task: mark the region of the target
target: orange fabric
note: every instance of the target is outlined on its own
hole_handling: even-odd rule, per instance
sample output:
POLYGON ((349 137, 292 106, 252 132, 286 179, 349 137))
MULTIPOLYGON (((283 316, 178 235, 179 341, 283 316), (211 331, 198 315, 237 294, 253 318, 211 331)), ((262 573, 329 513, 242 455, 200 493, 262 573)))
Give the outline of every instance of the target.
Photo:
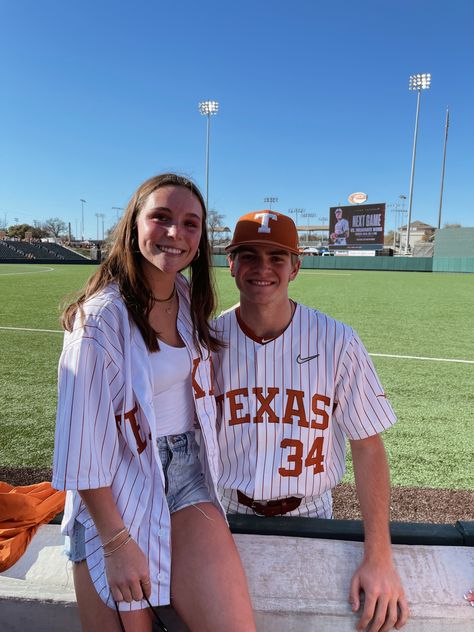
POLYGON ((40 525, 48 522, 64 509, 65 498, 66 492, 53 489, 48 481, 32 485, 15 487, 0 481, 0 573, 13 566, 23 554, 40 525))

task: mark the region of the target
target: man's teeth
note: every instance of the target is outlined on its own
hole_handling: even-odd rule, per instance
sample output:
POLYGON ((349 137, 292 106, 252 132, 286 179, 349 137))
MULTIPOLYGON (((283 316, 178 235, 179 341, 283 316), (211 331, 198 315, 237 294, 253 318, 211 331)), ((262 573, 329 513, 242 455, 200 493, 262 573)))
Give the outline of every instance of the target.
POLYGON ((264 281, 252 280, 251 283, 260 286, 267 286, 271 285, 271 282, 269 281, 264 281))

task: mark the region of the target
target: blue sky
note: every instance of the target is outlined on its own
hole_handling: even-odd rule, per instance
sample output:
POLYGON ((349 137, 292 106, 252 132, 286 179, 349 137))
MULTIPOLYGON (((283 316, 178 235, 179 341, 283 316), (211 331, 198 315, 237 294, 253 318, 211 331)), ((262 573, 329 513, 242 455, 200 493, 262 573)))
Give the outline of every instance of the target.
MULTIPOLYGON (((408 91, 409 74, 431 72, 432 88, 422 95, 412 218, 433 224, 437 222, 446 105, 451 107, 442 221, 474 226, 474 93, 472 75, 474 56, 474 3, 469 0, 425 0, 297 1, 162 1, 60 0, 18 0, 0 3, 0 223, 28 222, 59 216, 80 228, 81 198, 85 198, 86 236, 96 237, 96 212, 104 213, 106 227, 112 224, 117 212, 111 207, 124 207, 138 183, 163 170, 175 170, 192 177, 205 189, 205 118, 198 113, 198 101, 215 98, 220 104, 219 114, 212 119, 209 205, 222 213, 231 228, 240 214, 265 207, 263 197, 278 196, 278 210, 300 207, 320 218, 328 215, 328 207, 346 202, 350 192, 365 191, 369 202, 397 203, 399 194, 408 195, 417 94, 408 91)), ((388 213, 387 229, 393 225, 394 213, 388 213)))

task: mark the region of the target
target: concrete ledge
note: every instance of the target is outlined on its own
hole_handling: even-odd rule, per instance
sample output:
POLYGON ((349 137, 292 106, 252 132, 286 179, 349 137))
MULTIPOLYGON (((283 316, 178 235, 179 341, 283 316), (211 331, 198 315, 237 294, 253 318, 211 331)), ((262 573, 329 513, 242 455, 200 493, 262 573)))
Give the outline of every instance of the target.
MULTIPOLYGON (((362 557, 363 546, 361 542, 288 536, 236 534, 235 538, 247 573, 259 632, 307 632, 314 629, 320 632, 353 632, 358 617, 351 613, 347 600, 351 575, 362 557)), ((47 525, 40 528, 24 556, 10 569, 0 575, 0 594, 1 630, 7 632, 23 632, 30 629, 39 632, 80 631, 69 564, 62 553, 63 541, 58 525, 47 525)), ((471 587, 474 576, 474 548, 459 546, 394 545, 395 560, 405 586, 411 610, 411 620, 404 629, 408 632, 474 632, 474 610, 463 599, 464 592, 471 587)))

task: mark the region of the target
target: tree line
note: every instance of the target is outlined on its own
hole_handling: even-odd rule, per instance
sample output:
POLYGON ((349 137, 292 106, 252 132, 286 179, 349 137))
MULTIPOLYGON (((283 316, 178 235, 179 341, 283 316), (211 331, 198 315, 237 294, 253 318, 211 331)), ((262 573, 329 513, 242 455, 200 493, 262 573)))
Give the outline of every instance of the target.
POLYGON ((64 221, 56 217, 48 219, 41 223, 37 222, 33 226, 26 223, 12 225, 5 229, 7 236, 12 238, 25 239, 27 233, 31 233, 32 239, 39 239, 49 237, 53 237, 57 238, 67 236, 68 225, 64 221))

